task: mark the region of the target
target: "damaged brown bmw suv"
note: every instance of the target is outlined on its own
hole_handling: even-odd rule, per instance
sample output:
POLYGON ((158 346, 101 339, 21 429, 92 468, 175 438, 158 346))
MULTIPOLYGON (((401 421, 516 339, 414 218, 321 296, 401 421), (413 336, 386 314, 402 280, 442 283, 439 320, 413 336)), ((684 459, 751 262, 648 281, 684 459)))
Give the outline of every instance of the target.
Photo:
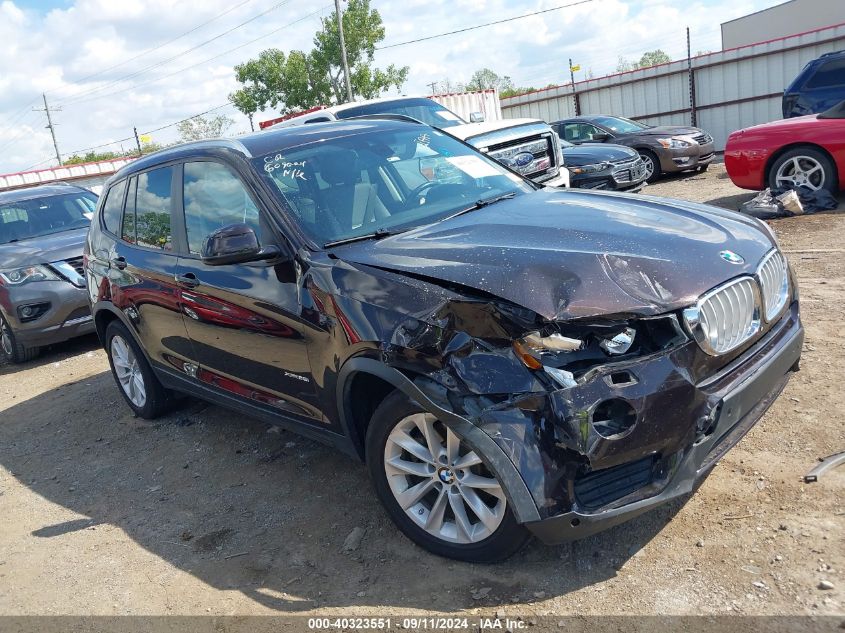
POLYGON ((546 188, 533 184, 455 138, 417 122, 390 116, 317 124, 176 147, 136 160, 112 177, 101 198, 85 249, 87 285, 97 328, 122 395, 136 414, 150 418, 163 413, 175 391, 192 394, 332 444, 366 462, 377 493, 396 525, 417 544, 440 555, 487 563, 512 555, 533 533, 549 544, 587 536, 692 491, 723 454, 757 422, 798 366, 803 338, 795 279, 770 230, 758 220, 703 205, 642 196, 546 188))

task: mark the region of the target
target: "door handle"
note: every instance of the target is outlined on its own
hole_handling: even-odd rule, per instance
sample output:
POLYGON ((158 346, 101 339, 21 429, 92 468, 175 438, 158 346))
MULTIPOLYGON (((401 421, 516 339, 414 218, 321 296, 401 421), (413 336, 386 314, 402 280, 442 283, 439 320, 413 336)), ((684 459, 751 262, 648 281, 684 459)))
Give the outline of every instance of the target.
POLYGON ((123 271, 127 267, 127 263, 124 257, 121 256, 110 259, 110 266, 118 269, 123 271))
POLYGON ((175 282, 179 285, 183 287, 190 288, 194 288, 201 284, 200 283, 195 274, 190 272, 183 274, 175 274, 175 282))

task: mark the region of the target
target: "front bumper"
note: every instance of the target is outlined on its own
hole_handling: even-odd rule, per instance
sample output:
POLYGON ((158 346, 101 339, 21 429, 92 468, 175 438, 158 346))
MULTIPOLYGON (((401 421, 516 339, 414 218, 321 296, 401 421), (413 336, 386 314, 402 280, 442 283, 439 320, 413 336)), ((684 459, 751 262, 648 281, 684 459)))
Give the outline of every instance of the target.
POLYGON ((94 323, 91 314, 87 291, 66 281, 42 281, 28 284, 14 289, 3 297, 2 304, 3 315, 11 326, 17 341, 29 347, 44 346, 57 343, 79 336, 94 332, 94 323), (18 308, 22 306, 44 305, 48 304, 46 311, 35 319, 30 321, 22 320, 18 308))
POLYGON ((739 383, 732 381, 732 371, 723 371, 700 387, 711 401, 717 401, 718 420, 713 430, 672 457, 656 482, 644 489, 633 493, 597 511, 589 512, 578 508, 538 521, 526 523, 527 527, 545 543, 554 544, 585 537, 626 521, 669 501, 691 493, 724 454, 742 438, 761 417, 781 392, 800 359, 804 336, 796 302, 788 312, 781 330, 762 340, 751 350, 751 357, 742 364, 752 366, 739 383))
POLYGON ((675 149, 666 149, 659 152, 660 157, 661 167, 664 172, 677 172, 689 170, 709 164, 715 160, 715 147, 712 142, 702 145, 693 145, 687 148, 675 149))
POLYGON ((572 177, 571 182, 571 187, 576 188, 615 191, 622 192, 635 193, 641 191, 647 183, 644 178, 634 182, 617 182, 608 171, 608 173, 603 172, 598 174, 577 175, 572 177))
POLYGON ((550 179, 543 181, 536 181, 540 184, 547 187, 554 187, 569 188, 571 180, 569 170, 562 166, 558 175, 550 179))

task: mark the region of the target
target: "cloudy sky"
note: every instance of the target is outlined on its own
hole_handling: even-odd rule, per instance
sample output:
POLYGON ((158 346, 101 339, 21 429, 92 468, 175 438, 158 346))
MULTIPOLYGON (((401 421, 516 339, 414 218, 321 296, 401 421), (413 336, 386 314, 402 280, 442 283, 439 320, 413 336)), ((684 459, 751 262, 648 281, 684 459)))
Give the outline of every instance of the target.
MULTIPOLYGON (((321 16, 329 15, 334 0, 38 0, 0 0, 0 41, 4 42, 0 62, 0 174, 54 165, 55 157, 44 113, 32 110, 43 105, 40 94, 46 93, 53 115, 61 155, 111 142, 100 150, 130 148, 134 125, 141 134, 208 110, 235 118, 231 134, 250 129, 247 119, 227 103, 227 95, 237 87, 232 67, 270 47, 309 50, 321 16)), ((614 71, 619 55, 636 60, 644 51, 662 48, 675 59, 686 55, 685 26, 691 28, 693 52, 721 49, 719 23, 776 4, 779 0, 591 0, 577 6, 420 43, 388 48, 377 53, 376 63, 411 66, 404 94, 424 94, 433 80, 467 81, 475 70, 486 66, 513 79, 518 86, 540 86, 568 81, 567 58, 583 68, 598 76, 614 71)), ((566 0, 372 0, 386 24, 384 46, 571 3, 566 0)), ((175 141, 175 126, 152 133, 155 141, 175 141)), ((266 112, 257 119, 271 118, 275 113, 266 112)))

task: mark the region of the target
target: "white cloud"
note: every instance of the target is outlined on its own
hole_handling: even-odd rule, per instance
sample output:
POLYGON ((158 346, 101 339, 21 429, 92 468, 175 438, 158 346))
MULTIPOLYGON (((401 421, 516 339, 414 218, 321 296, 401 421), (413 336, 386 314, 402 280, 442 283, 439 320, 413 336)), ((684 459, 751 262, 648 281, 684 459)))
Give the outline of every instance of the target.
MULTIPOLYGON (((0 39, 5 45, 0 61, 0 172, 20 170, 54 155, 44 113, 31 111, 41 105, 41 93, 45 91, 52 105, 63 107, 53 117, 62 154, 133 136, 133 126, 144 132, 226 103, 228 94, 237 87, 231 67, 268 47, 309 49, 320 19, 318 15, 217 59, 206 60, 279 28, 318 9, 322 5, 288 0, 280 8, 194 51, 184 52, 279 3, 226 0, 76 0, 67 7, 42 12, 34 0, 1 0, 0 5, 0 39), (163 43, 228 10, 227 15, 147 55, 112 69, 108 69, 163 43), (176 58, 124 81, 120 79, 172 57, 176 58)), ((485 66, 512 78, 516 84, 540 86, 568 81, 567 58, 598 75, 612 71, 620 54, 633 60, 646 50, 661 48, 676 58, 685 54, 684 26, 692 27, 694 49, 719 49, 719 23, 775 3, 771 0, 638 0, 594 0, 590 3, 426 42, 378 51, 375 63, 411 66, 411 73, 404 94, 425 94, 429 82, 450 78, 454 82, 467 81, 474 71, 485 66)), ((386 45, 561 5, 564 0, 371 0, 386 22, 386 45)), ((249 130, 246 118, 230 107, 217 111, 236 118, 232 131, 249 130)), ((153 134, 158 141, 175 139, 175 127, 153 134)), ((122 142, 128 150, 134 140, 122 142)), ((257 119, 275 116, 270 111, 257 119)))

